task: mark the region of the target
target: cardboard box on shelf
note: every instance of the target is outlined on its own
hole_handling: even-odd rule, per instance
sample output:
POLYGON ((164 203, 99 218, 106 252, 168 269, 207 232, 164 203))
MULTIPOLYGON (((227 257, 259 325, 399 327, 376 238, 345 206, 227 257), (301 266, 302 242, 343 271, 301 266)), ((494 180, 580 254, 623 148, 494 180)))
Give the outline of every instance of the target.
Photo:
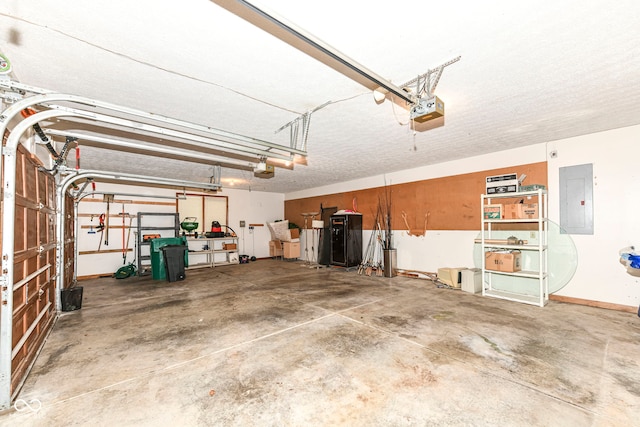
POLYGON ((518 214, 519 216, 519 208, 520 204, 505 204, 503 205, 502 214, 504 219, 519 219, 518 214))
POLYGON ((226 250, 236 250, 237 248, 237 244, 235 243, 223 243, 223 249, 226 250))
POLYGON ((511 251, 489 251, 485 252, 485 268, 488 270, 504 272, 516 272, 521 271, 521 252, 516 250, 511 251))
POLYGON ((517 203, 513 204, 503 204, 503 219, 538 219, 538 203, 517 203))
POLYGON ((539 215, 538 211, 539 207, 538 208, 538 203, 531 203, 527 204, 521 204, 522 208, 521 209, 521 218, 526 219, 537 219, 539 215))
POLYGON ((517 173, 503 174, 505 175, 490 176, 486 177, 486 195, 509 193, 518 192, 518 184, 517 173))
POLYGON ((502 215, 503 205, 499 204, 489 204, 483 206, 483 215, 484 219, 501 219, 502 215))

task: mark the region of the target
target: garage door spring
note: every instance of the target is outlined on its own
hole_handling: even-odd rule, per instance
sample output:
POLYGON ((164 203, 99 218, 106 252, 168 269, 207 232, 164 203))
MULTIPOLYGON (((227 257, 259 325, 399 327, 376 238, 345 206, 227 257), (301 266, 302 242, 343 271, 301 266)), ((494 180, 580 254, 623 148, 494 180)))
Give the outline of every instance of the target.
MULTIPOLYGON (((53 157, 57 160, 60 156, 55 150, 50 140, 46 135, 40 126, 39 123, 35 123, 32 127, 37 134, 45 145, 53 157)), ((30 108, 25 108, 20 114, 25 118, 37 113, 36 111, 30 108)))

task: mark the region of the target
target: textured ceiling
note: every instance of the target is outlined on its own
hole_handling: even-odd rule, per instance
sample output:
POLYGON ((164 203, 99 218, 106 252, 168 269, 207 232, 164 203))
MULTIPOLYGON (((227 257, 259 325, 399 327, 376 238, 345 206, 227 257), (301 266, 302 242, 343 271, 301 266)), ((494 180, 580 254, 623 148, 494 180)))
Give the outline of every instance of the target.
MULTIPOLYGON (((294 170, 277 169, 274 179, 254 178, 252 172, 223 168, 223 185, 233 179, 238 187, 265 191, 288 192, 625 126, 640 124, 640 4, 637 0, 605 1, 460 1, 434 2, 399 0, 393 2, 264 0, 259 3, 398 85, 461 54, 461 61, 446 67, 435 93, 446 103, 445 125, 425 132, 413 132, 408 125, 408 112, 387 101, 377 106, 369 90, 207 0, 160 1, 6 0, 0 3, 0 50, 11 59, 15 78, 25 84, 106 101, 287 145, 290 133, 274 131, 302 114, 328 102, 332 103, 313 113, 308 141, 308 165, 296 165, 294 170)), ((86 146, 82 150, 82 168, 138 173, 196 181, 209 181, 211 166, 86 146)))

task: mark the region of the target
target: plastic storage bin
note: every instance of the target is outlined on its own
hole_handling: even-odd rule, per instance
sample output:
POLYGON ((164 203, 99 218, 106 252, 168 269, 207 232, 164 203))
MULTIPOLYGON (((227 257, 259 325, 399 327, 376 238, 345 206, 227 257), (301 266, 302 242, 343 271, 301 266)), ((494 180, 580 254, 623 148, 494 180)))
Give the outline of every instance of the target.
POLYGON ((82 305, 83 293, 83 286, 77 286, 61 290, 61 299, 62 311, 65 312, 77 310, 81 309, 82 305))
POLYGON ((166 278, 168 282, 173 282, 185 279, 185 255, 188 251, 188 247, 184 245, 167 245, 160 248, 162 249, 166 272, 166 278))

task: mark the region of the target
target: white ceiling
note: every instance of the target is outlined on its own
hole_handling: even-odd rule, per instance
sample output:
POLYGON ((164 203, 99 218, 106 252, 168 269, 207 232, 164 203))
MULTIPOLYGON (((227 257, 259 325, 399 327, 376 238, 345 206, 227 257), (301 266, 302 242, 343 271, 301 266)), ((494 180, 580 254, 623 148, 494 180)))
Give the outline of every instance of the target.
MULTIPOLYGON (((251 172, 224 168, 222 174, 224 185, 232 178, 238 187, 264 191, 287 192, 611 129, 640 123, 640 2, 634 0, 441 1, 397 0, 390 2, 365 0, 311 2, 291 0, 263 0, 259 3, 398 85, 461 54, 461 61, 446 67, 435 93, 446 103, 446 125, 424 132, 413 132, 408 125, 408 112, 388 102, 376 106, 371 91, 207 0, 113 0, 109 1, 83 0, 5 0, 0 3, 0 49, 12 62, 15 78, 26 84, 97 99, 288 145, 289 132, 273 133, 301 114, 327 102, 333 102, 312 115, 308 144, 308 166, 296 165, 294 170, 277 169, 274 179, 256 179, 251 172)), ((163 176, 194 181, 208 181, 210 166, 82 146, 82 167, 163 176)))

